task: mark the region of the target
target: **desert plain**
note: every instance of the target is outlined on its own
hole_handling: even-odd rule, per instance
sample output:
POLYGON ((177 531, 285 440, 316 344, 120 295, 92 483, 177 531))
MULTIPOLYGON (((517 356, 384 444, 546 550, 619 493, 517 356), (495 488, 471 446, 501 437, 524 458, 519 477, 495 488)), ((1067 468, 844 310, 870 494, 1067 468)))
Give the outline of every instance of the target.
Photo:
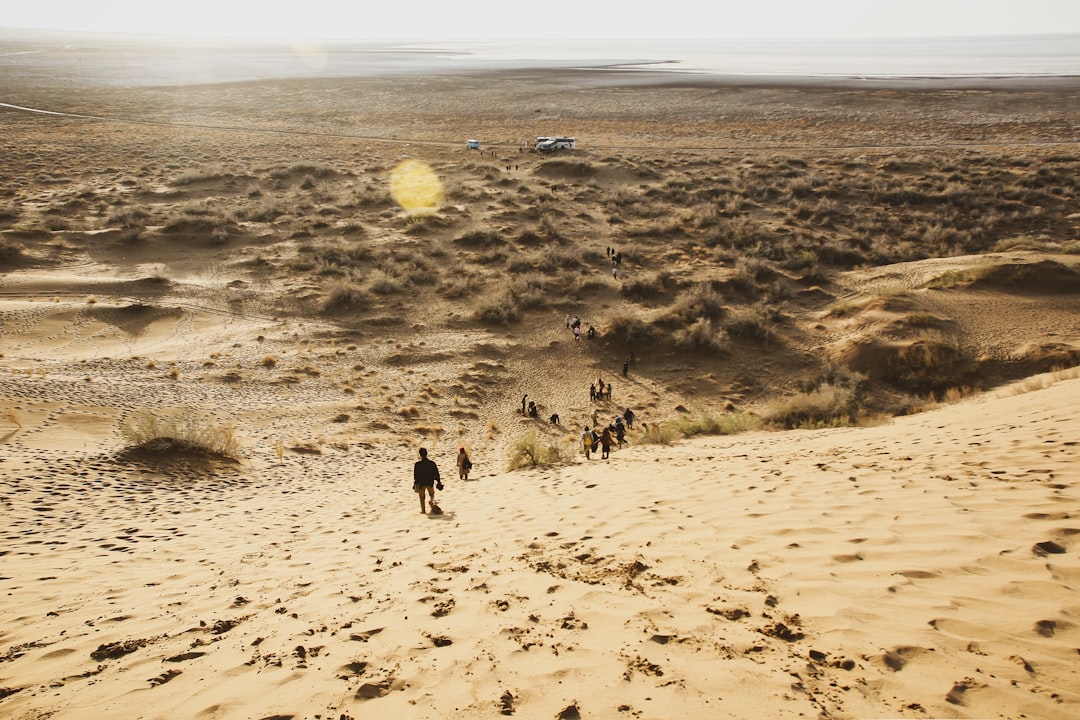
POLYGON ((1069 78, 885 81, 722 78, 608 67, 449 72, 434 62, 407 73, 272 73, 264 78, 190 82, 139 69, 183 66, 186 50, 137 44, 70 44, 12 36, 0 55, 0 483, 4 522, 0 561, 0 717, 11 718, 673 718, 1075 718, 1080 711, 1080 439, 1080 206, 1080 80, 1069 78), (625 444, 606 459, 579 453, 580 431, 629 409, 637 416, 625 444), (418 448, 427 447, 443 473, 442 515, 421 515, 410 477, 418 448), (391 191, 405 163, 439 179, 430 206, 406 210, 391 191), (532 150, 537 135, 574 135, 576 149, 547 155, 532 150), (467 481, 453 467, 460 446, 476 463, 467 481), (597 335, 576 340, 565 322, 575 315, 597 335), (612 383, 611 399, 590 400, 589 385, 612 383), (538 417, 521 414, 522 397, 538 403, 538 417))

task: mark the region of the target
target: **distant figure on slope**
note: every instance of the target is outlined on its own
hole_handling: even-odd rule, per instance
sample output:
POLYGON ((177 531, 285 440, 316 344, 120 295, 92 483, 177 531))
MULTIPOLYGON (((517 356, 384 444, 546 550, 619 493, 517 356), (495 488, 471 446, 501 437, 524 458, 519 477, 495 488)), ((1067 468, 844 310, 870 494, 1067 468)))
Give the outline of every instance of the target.
POLYGON ((414 464, 414 480, 413 489, 418 494, 422 513, 427 515, 426 499, 430 499, 431 511, 436 514, 440 512, 435 501, 435 492, 436 486, 439 490, 443 488, 438 468, 434 462, 427 457, 427 448, 419 448, 420 460, 414 464), (426 493, 429 498, 424 498, 426 493))
POLYGON ((460 447, 457 459, 457 466, 459 474, 459 479, 464 480, 462 481, 468 480, 468 476, 472 466, 471 461, 466 451, 465 447, 460 447))
POLYGON ((590 459, 590 454, 593 442, 589 428, 585 427, 581 436, 581 440, 584 454, 587 460, 590 459))

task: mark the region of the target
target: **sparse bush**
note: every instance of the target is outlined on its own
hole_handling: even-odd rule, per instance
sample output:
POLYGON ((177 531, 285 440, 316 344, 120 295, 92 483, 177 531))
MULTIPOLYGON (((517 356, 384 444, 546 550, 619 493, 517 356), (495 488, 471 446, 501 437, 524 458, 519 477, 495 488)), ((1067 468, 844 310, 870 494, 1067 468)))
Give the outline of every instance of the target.
POLYGON ((333 284, 322 304, 322 311, 331 312, 356 308, 366 304, 368 297, 363 288, 353 283, 341 281, 333 284))
POLYGON ((188 407, 173 411, 159 411, 141 410, 132 412, 121 426, 121 433, 130 445, 129 449, 145 452, 191 454, 234 458, 239 448, 239 444, 232 426, 218 424, 188 407))
POLYGON ((641 444, 647 444, 670 445, 676 438, 679 434, 672 425, 665 423, 653 423, 649 424, 643 424, 640 440, 641 444))
POLYGON ((461 234, 453 239, 453 243, 467 248, 480 249, 490 249, 506 245, 506 240, 497 233, 493 231, 485 230, 475 230, 461 234))
POLYGON ((680 293, 675 303, 676 310, 690 322, 701 318, 712 320, 722 319, 726 313, 723 296, 708 284, 704 283, 699 283, 680 293))
POLYGON ((508 292, 490 294, 478 300, 474 307, 474 316, 481 321, 503 325, 507 325, 520 319, 521 311, 513 296, 508 292))
POLYGON ((639 301, 655 300, 663 296, 673 279, 669 272, 649 273, 637 276, 627 281, 623 282, 620 288, 620 292, 627 297, 639 301))
POLYGON ((10 261, 22 256, 25 250, 25 245, 5 238, 0 238, 0 261, 10 261))
POLYGON ((799 428, 838 427, 854 425, 858 415, 855 388, 826 384, 810 392, 772 401, 763 413, 764 420, 770 424, 786 429, 799 428))
POLYGON ((624 315, 620 315, 611 319, 608 323, 607 334, 629 345, 643 345, 654 340, 656 336, 656 331, 650 324, 638 318, 624 315))
POLYGON ((723 353, 729 350, 728 336, 725 330, 710 319, 702 317, 695 321, 687 328, 675 331, 673 337, 676 347, 687 350, 706 350, 723 353))
POLYGON ((717 415, 709 414, 695 418, 678 418, 672 424, 674 430, 686 437, 691 437, 705 435, 727 435, 761 429, 764 423, 761 417, 752 413, 740 412, 717 415))
POLYGON ((509 459, 508 470, 515 470, 528 467, 545 466, 567 461, 574 456, 576 442, 571 438, 544 438, 539 435, 536 430, 530 430, 514 442, 509 451, 509 459))
POLYGON ((141 208, 121 207, 115 207, 110 212, 106 220, 107 225, 113 227, 117 226, 132 229, 143 229, 150 214, 141 208))
POLYGON ((751 339, 766 342, 773 339, 773 331, 771 327, 776 318, 776 314, 772 309, 762 306, 739 310, 724 322, 724 328, 729 336, 747 339, 751 339))
POLYGON ((372 292, 381 295, 390 295, 398 293, 403 290, 403 286, 399 280, 386 272, 380 277, 372 282, 370 288, 372 292))

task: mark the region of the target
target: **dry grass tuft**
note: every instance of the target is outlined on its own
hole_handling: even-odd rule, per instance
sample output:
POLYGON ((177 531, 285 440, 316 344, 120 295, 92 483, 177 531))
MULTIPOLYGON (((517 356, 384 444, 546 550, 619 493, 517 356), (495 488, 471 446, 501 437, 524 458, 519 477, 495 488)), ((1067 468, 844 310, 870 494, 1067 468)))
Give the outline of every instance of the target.
POLYGON ((573 457, 576 449, 576 442, 571 438, 544 438, 539 435, 536 430, 531 430, 514 442, 509 451, 509 458, 508 469, 512 471, 523 468, 553 465, 567 461, 573 457))
POLYGON ((120 429, 131 450, 160 454, 199 455, 235 459, 240 446, 232 424, 221 425, 188 407, 173 411, 159 411, 141 410, 132 412, 122 424, 120 429))

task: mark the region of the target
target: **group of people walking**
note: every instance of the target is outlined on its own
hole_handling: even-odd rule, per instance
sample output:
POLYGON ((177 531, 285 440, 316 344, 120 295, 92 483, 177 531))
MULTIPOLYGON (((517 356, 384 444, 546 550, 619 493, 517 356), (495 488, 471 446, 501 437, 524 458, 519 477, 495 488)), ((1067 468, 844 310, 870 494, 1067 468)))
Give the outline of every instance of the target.
POLYGON ((601 453, 601 459, 608 459, 612 446, 616 445, 621 448, 626 441, 626 433, 632 426, 634 414, 630 408, 626 408, 622 415, 616 416, 610 424, 598 430, 595 423, 595 411, 594 413, 594 427, 584 427, 580 438, 584 455, 588 459, 599 449, 601 453))

